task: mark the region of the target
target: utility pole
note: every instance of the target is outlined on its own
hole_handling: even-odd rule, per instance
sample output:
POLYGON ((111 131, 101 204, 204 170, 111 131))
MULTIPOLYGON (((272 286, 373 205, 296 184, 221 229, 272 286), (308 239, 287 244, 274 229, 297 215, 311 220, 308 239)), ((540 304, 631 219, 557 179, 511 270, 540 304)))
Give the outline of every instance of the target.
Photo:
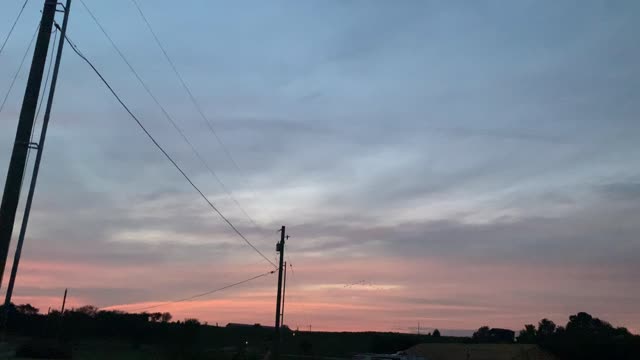
POLYGON ((280 232, 281 237, 280 241, 276 246, 276 251, 279 252, 280 257, 279 258, 278 280, 277 299, 276 314, 275 323, 275 334, 273 344, 271 360, 279 360, 280 330, 280 325, 281 316, 280 316, 282 296, 283 272, 283 267, 285 244, 285 226, 282 226, 280 232))
POLYGON ((64 10, 64 15, 62 27, 60 29, 60 36, 50 86, 39 142, 37 146, 37 153, 34 166, 20 230, 9 281, 7 288, 5 299, 5 308, 8 309, 14 288, 23 245, 25 237, 39 171, 41 161, 53 102, 65 39, 69 13, 71 4, 71 0, 67 0, 64 10))
POLYGON ((64 314, 67 296, 68 290, 69 289, 65 288, 62 305, 61 309, 60 316, 58 319, 57 329, 57 333, 56 335, 58 339, 60 339, 63 329, 63 324, 64 314))
POLYGON ((24 173, 27 154, 30 147, 30 138, 34 124, 36 110, 50 41, 50 37, 57 5, 57 0, 45 0, 42 12, 42 17, 24 97, 21 110, 13 148, 8 170, 3 196, 0 205, 0 286, 1 286, 14 224, 24 173))
MULTIPOLYGON (((282 300, 281 311, 281 320, 280 322, 281 326, 284 326, 284 314, 286 294, 286 288, 287 268, 287 263, 285 260, 284 265, 284 271, 283 290, 282 300)), ((289 236, 287 235, 286 237, 288 241, 289 236)))
POLYGON ((67 293, 68 293, 68 289, 66 288, 64 293, 62 305, 61 310, 61 317, 64 313, 66 303, 67 293))

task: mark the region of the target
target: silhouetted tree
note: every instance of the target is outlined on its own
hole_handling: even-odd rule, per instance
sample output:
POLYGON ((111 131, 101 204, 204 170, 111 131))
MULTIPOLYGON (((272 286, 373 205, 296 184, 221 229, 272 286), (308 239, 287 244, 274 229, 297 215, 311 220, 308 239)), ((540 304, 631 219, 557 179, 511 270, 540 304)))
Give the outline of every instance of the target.
POLYGON ((197 325, 197 326, 201 325, 199 321, 200 320, 198 320, 194 318, 188 318, 184 320, 184 325, 197 325))
POLYGON ((170 322, 172 318, 172 315, 170 313, 166 312, 161 314, 161 321, 164 323, 170 322))
POLYGON ((157 313, 152 313, 148 314, 149 318, 149 320, 153 322, 157 322, 161 321, 162 317, 163 314, 159 312, 155 312, 157 313))
POLYGON ((534 325, 528 323, 522 331, 521 329, 517 338, 517 342, 522 343, 536 343, 537 339, 537 333, 534 325))
POLYGON ((433 332, 432 336, 438 338, 441 336, 440 331, 437 329, 436 328, 433 332))
POLYGON ((542 342, 546 341, 551 338, 554 334, 556 330, 556 324, 552 321, 545 318, 538 323, 537 335, 536 333, 538 342, 542 342))
MULTIPOLYGON (((570 316, 566 327, 558 326, 548 319, 542 319, 538 325, 536 341, 540 346, 554 353, 563 359, 570 360, 591 360, 610 359, 623 360, 640 359, 640 336, 634 336, 625 328, 616 328, 607 322, 594 317, 587 313, 582 312, 575 315, 570 316)), ((528 325, 526 330, 532 330, 532 326, 528 325)))
POLYGON ((35 315, 39 313, 39 309, 34 307, 30 304, 25 304, 23 305, 19 305, 15 307, 16 311, 21 314, 26 315, 35 315))
POLYGON ((87 315, 91 317, 95 317, 98 312, 99 309, 97 307, 90 305, 86 305, 79 308, 73 310, 73 312, 74 312, 87 315))
POLYGON ((486 342, 490 340, 490 328, 487 326, 482 326, 475 332, 474 332, 472 337, 474 341, 479 342, 486 342))

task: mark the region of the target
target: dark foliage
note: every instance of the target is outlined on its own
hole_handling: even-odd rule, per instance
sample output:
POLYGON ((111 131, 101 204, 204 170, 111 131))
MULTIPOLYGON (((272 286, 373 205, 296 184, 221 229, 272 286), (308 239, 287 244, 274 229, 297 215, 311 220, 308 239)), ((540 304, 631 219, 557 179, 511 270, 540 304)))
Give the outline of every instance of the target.
MULTIPOLYGON (((162 351, 169 359, 198 359, 210 357, 211 351, 228 351, 222 349, 232 349, 239 359, 248 359, 266 353, 271 344, 273 328, 257 325, 242 325, 222 327, 204 325, 195 319, 172 322, 170 313, 153 313, 131 314, 118 311, 103 311, 91 306, 68 310, 63 314, 55 310, 46 315, 39 314, 37 309, 28 304, 16 306, 11 304, 8 309, 7 331, 10 335, 35 339, 19 347, 19 356, 34 358, 64 358, 70 356, 70 346, 65 345, 84 341, 113 339, 134 349, 151 346, 162 351)), ((565 360, 584 359, 608 359, 621 360, 640 359, 640 336, 632 335, 626 328, 617 328, 586 313, 579 313, 570 317, 565 327, 558 326, 548 319, 542 319, 537 326, 527 324, 516 339, 521 343, 535 343, 565 360)), ((494 329, 484 326, 474 333, 472 339, 442 336, 438 330, 428 335, 365 332, 357 333, 293 332, 286 327, 282 333, 284 353, 320 356, 346 356, 359 352, 395 353, 421 343, 456 343, 465 342, 486 343, 513 342, 514 332, 504 329, 494 329)))
MULTIPOLYGON (((45 339, 61 339, 68 343, 79 343, 85 341, 97 341, 111 339, 130 345, 132 349, 145 348, 151 346, 161 350, 169 359, 193 359, 206 358, 212 350, 230 349, 240 359, 248 359, 260 354, 265 354, 271 345, 274 328, 260 325, 232 325, 225 327, 209 326, 194 319, 172 322, 170 313, 153 313, 131 314, 118 311, 104 311, 92 306, 85 306, 62 313, 54 311, 47 315, 41 315, 26 306, 11 306, 8 324, 10 333, 14 335, 45 339)), ((358 352, 369 352, 392 353, 406 349, 420 343, 439 342, 459 342, 465 339, 437 335, 440 331, 434 331, 435 335, 417 335, 413 334, 365 332, 361 333, 293 332, 285 327, 282 332, 283 342, 283 352, 290 354, 325 356, 346 356, 358 352)))
POLYGON ((602 359, 623 360, 640 359, 640 336, 631 334, 626 328, 616 328, 607 322, 593 317, 586 313, 582 312, 570 317, 566 327, 559 327, 548 319, 543 319, 539 322, 537 330, 531 325, 526 325, 525 329, 521 331, 517 341, 524 343, 536 343, 545 349, 567 360, 581 360, 602 359))
POLYGON ((477 331, 473 333, 472 339, 476 342, 489 342, 490 340, 490 328, 487 326, 481 326, 477 331))
MULTIPOLYGON (((9 335, 14 337, 35 339, 31 342, 20 347, 22 352, 32 358, 65 358, 61 356, 71 352, 65 347, 65 352, 60 354, 55 344, 76 344, 89 342, 112 341, 128 345, 133 349, 152 348, 160 350, 167 359, 196 359, 211 358, 211 351, 231 352, 238 355, 240 359, 250 359, 265 353, 271 342, 273 329, 257 325, 240 328, 226 328, 202 324, 196 319, 185 319, 184 321, 170 322, 171 313, 148 313, 132 314, 119 311, 104 311, 92 306, 84 306, 76 309, 66 310, 63 315, 58 311, 53 311, 46 315, 39 314, 38 310, 28 305, 15 306, 11 304, 8 310, 7 330, 9 335)), ((291 336, 291 331, 284 327, 283 336, 291 336)), ((4 308, 0 306, 0 312, 5 312, 4 308)))
POLYGON ((524 329, 520 331, 517 340, 518 343, 533 344, 537 343, 537 331, 534 325, 532 324, 526 324, 524 329))

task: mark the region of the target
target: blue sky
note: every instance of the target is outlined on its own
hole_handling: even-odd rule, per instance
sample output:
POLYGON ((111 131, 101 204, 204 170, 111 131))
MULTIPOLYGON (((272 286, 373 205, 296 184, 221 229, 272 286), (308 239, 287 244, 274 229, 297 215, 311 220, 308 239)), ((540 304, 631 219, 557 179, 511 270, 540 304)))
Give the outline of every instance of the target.
MULTIPOLYGON (((365 328, 407 330, 417 322, 450 329, 474 328, 485 324, 516 327, 548 315, 562 323, 570 313, 586 310, 615 323, 639 330, 637 278, 640 249, 637 201, 640 195, 639 48, 637 39, 640 5, 635 1, 399 2, 366 1, 182 2, 140 0, 140 4, 190 88, 242 171, 238 172, 197 113, 129 0, 85 1, 123 52, 234 196, 257 223, 255 228, 196 158, 141 87, 80 4, 75 0, 68 34, 104 74, 149 129, 222 210, 262 249, 273 256, 274 231, 283 223, 292 228, 291 260, 299 270, 299 282, 291 290, 294 323, 316 322, 319 328, 365 328), (383 294, 331 287, 363 280, 387 286, 383 294), (315 310, 331 305, 335 290, 351 310, 332 304, 333 318, 311 320, 315 310), (384 307, 368 324, 356 323, 359 310, 384 307), (425 271, 441 274, 435 280, 415 275, 425 271), (491 277, 492 270, 507 274, 501 282, 491 277), (385 271, 376 271, 375 263, 385 264, 385 271)), ((229 270, 240 280, 267 266, 218 219, 159 154, 81 60, 67 48, 64 55, 56 101, 25 254, 25 283, 15 293, 42 306, 64 286, 78 289, 77 303, 90 302, 101 306, 161 301, 175 297, 166 286, 188 295, 226 283, 229 270), (36 263, 43 261, 91 268, 74 284, 39 278, 36 263), (142 272, 140 277, 110 275, 114 266, 142 272)), ((0 94, 4 93, 38 20, 40 3, 32 0, 0 59, 0 94)), ((0 120, 0 165, 7 166, 26 75, 24 70, 0 120)), ((265 305, 251 306, 254 318, 270 320, 272 280, 230 294, 249 303, 264 296, 265 305)), ((214 315, 201 308, 174 310, 207 319, 244 320, 242 311, 214 315)), ((0 35, 5 34, 21 3, 16 0, 0 16, 0 35)))

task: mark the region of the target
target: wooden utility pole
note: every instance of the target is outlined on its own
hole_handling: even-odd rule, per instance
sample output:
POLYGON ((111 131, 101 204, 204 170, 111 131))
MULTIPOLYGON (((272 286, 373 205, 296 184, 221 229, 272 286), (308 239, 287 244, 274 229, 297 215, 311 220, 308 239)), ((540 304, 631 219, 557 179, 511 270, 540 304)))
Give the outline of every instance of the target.
MULTIPOLYGON (((281 319, 280 323, 282 327, 284 324, 284 314, 286 294, 286 288, 287 268, 287 263, 285 260, 284 265, 284 273, 283 288, 282 292, 283 292, 282 298, 281 311, 281 319)), ((288 235, 286 238, 288 239, 288 235)))
POLYGON ((285 226, 282 226, 280 231, 281 233, 281 237, 280 242, 276 246, 276 250, 280 253, 279 261, 278 278, 277 301, 276 309, 275 328, 275 333, 271 357, 272 360, 279 360, 279 356, 280 334, 281 336, 280 327, 280 322, 281 318, 280 313, 281 309, 283 276, 283 264, 284 260, 285 240, 285 226))
POLYGON ((66 303, 67 293, 68 293, 68 289, 66 288, 64 293, 62 305, 61 310, 61 317, 64 313, 66 303))
POLYGON ((65 309, 66 302, 68 290, 69 289, 65 288, 62 305, 60 315, 58 319, 57 328, 57 333, 56 335, 58 339, 60 339, 62 334, 63 328, 64 313, 65 309))
POLYGON ((71 3, 71 0, 67 0, 64 10, 64 15, 62 27, 60 29, 60 36, 53 70, 51 80, 41 132, 37 149, 37 153, 34 166, 22 221, 8 285, 5 298, 5 306, 8 310, 14 288, 17 273, 28 223, 36 185, 45 142, 57 81, 65 39, 68 20, 71 3))
POLYGON ((13 148, 6 179, 4 191, 0 207, 0 286, 1 286, 14 224, 24 173, 27 154, 30 147, 30 139, 34 123, 36 110, 50 41, 50 37, 57 5, 57 0, 45 0, 42 12, 42 17, 24 97, 21 110, 13 148))

